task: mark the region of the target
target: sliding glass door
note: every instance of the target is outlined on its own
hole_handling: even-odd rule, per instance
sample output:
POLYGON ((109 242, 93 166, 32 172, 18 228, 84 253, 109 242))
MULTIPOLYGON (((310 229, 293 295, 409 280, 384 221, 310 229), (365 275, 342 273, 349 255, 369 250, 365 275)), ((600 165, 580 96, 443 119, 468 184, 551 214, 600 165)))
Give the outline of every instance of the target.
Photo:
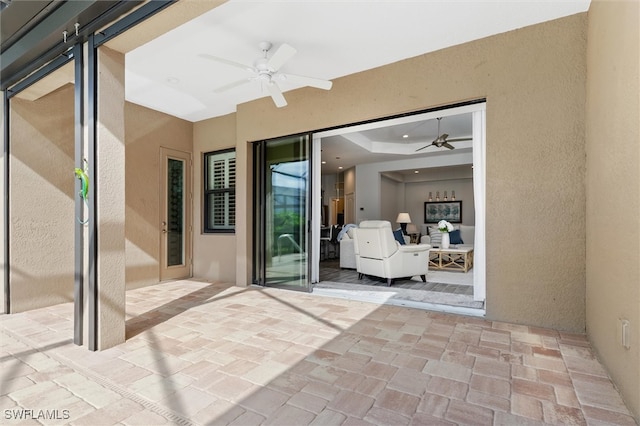
POLYGON ((306 291, 310 291, 309 257, 310 237, 309 233, 310 209, 310 178, 311 174, 310 141, 309 134, 259 142, 254 145, 254 237, 254 283, 261 285, 286 288, 306 291))

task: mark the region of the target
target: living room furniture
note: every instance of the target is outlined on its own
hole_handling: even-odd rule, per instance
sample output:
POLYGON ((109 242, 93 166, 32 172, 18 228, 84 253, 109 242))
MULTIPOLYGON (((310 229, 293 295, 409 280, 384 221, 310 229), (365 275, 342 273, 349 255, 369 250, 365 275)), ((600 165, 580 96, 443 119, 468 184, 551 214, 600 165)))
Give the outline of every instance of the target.
POLYGON ((340 245, 340 268, 356 269, 356 262, 355 255, 354 240, 350 237, 343 236, 339 243, 340 245))
POLYGON ((473 248, 465 247, 467 248, 431 249, 429 253, 429 269, 442 270, 461 271, 466 272, 473 267, 473 248))
POLYGON ((403 212, 402 212, 400 213, 399 213, 396 219, 396 222, 401 225, 400 226, 402 230, 402 232, 405 236, 407 233, 407 225, 412 222, 409 213, 403 212))
POLYGON ((387 285, 391 285, 394 279, 417 276, 421 276, 423 282, 426 282, 426 274, 428 270, 429 250, 431 246, 427 244, 403 245, 396 241, 389 221, 372 220, 360 222, 359 227, 353 230, 356 267, 360 278, 365 274, 387 279, 387 285))
MULTIPOLYGON (((340 261, 339 266, 344 269, 356 269, 356 264, 353 232, 355 228, 350 228, 346 233, 342 235, 339 241, 339 257, 340 261)), ((413 244, 418 243, 418 239, 406 234, 404 237, 405 244, 413 244)))
MULTIPOLYGON (((460 237, 463 243, 457 243, 451 242, 453 248, 473 248, 475 236, 475 226, 471 225, 454 224, 454 230, 460 230, 460 237)), ((421 224, 421 235, 420 242, 424 244, 429 244, 435 248, 439 248, 440 244, 439 231, 436 224, 421 224)))

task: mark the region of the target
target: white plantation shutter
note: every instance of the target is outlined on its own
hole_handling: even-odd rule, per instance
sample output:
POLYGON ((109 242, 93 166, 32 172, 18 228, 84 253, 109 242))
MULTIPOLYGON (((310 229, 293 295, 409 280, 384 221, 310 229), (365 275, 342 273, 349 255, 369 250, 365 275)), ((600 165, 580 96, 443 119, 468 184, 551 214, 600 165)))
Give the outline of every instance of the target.
POLYGON ((205 232, 227 231, 233 231, 235 226, 235 204, 236 164, 235 151, 217 152, 205 154, 206 173, 205 204, 205 232))

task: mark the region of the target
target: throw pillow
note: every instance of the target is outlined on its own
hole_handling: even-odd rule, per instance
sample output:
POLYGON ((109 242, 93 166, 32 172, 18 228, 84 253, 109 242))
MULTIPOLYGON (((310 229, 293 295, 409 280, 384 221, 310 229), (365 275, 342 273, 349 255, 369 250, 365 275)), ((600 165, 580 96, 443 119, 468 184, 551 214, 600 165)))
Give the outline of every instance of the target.
POLYGON ((429 229, 429 233, 431 241, 430 244, 434 247, 439 247, 441 246, 442 238, 442 234, 438 229, 437 227, 430 227, 429 229))
POLYGON ((396 229, 398 230, 393 231, 393 233, 395 240, 399 242, 399 244, 404 245, 405 243, 403 234, 401 229, 396 229))
POLYGON ((450 243, 453 244, 464 244, 463 240, 461 239, 461 235, 460 230, 454 230, 449 233, 450 239, 450 243))
POLYGON ((350 227, 347 232, 346 234, 350 237, 349 238, 353 239, 354 237, 353 238, 354 229, 357 229, 354 227, 350 227))

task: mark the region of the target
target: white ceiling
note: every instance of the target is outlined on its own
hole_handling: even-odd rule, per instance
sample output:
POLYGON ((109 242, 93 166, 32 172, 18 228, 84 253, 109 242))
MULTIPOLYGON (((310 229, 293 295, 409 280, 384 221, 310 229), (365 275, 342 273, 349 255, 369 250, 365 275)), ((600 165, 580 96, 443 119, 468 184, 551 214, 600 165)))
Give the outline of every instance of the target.
MULTIPOLYGON (((199 55, 207 54, 251 66, 262 54, 258 45, 263 41, 273 42, 272 53, 285 43, 297 49, 297 53, 281 67, 282 72, 330 80, 473 40, 589 10, 590 0, 435 0, 387 1, 285 0, 231 0, 128 53, 126 57, 126 97, 128 101, 193 122, 234 112, 239 104, 270 95, 256 81, 216 94, 214 89, 251 76, 246 70, 205 59, 199 55)), ((471 142, 454 142, 455 150, 432 147, 416 152, 417 148, 428 144, 438 136, 436 118, 432 115, 429 120, 356 132, 345 128, 345 134, 322 138, 322 174, 338 172, 340 166, 347 168, 357 164, 443 155, 453 152, 471 151, 471 142)), ((441 123, 441 133, 448 133, 452 139, 471 136, 471 114, 458 116, 446 116, 441 123)), ((289 82, 278 82, 283 93, 300 87, 289 82)), ((418 171, 426 176, 427 168, 418 171)))
MULTIPOLYGON (((273 51, 285 42, 297 49, 297 54, 281 68, 282 72, 330 80, 476 39, 588 10, 590 0, 414 0, 410 1, 260 0, 231 0, 126 54, 126 100, 194 122, 234 112, 238 104, 267 96, 257 81, 218 94, 212 90, 251 75, 243 70, 201 58, 199 54, 207 54, 249 65, 262 54, 258 45, 262 40, 274 43, 273 51)), ((283 92, 299 87, 284 81, 280 86, 283 92)))

